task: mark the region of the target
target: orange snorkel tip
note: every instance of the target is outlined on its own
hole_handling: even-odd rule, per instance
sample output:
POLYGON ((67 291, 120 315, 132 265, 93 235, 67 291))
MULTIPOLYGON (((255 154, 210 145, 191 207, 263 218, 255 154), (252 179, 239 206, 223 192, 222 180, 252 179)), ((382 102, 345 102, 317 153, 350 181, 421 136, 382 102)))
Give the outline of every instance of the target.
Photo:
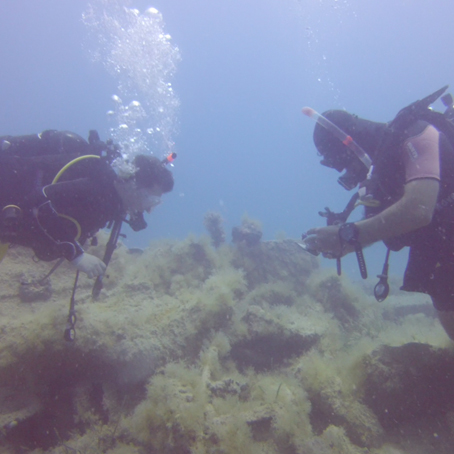
POLYGON ((161 162, 161 163, 167 165, 165 164, 170 164, 176 159, 177 155, 175 152, 172 152, 164 158, 161 162))
POLYGON ((316 113, 317 112, 313 109, 309 107, 306 107, 302 108, 302 113, 307 116, 309 117, 313 117, 316 113))

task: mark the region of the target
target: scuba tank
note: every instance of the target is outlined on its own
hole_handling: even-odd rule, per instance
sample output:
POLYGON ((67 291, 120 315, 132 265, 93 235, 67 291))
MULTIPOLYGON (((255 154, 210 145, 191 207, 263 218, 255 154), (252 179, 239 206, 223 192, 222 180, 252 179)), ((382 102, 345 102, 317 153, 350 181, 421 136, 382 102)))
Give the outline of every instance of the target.
POLYGON ((0 136, 0 157, 3 155, 23 157, 31 157, 61 154, 83 154, 88 153, 89 143, 79 135, 68 131, 46 130, 39 134, 34 134, 19 136, 0 136))

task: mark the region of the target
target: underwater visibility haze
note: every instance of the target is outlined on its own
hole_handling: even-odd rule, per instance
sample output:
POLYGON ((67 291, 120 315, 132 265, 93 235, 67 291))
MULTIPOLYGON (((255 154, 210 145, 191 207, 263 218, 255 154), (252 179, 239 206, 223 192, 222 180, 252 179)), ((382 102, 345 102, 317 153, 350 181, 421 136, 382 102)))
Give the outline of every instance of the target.
MULTIPOLYGON (((319 112, 332 108, 346 110, 375 121, 388 122, 403 107, 454 81, 452 22, 454 7, 448 0, 384 0, 379 2, 355 0, 154 0, 39 0, 4 0, 0 3, 1 111, 0 135, 32 134, 48 129, 72 131, 86 138, 90 129, 119 144, 125 159, 144 153, 163 158, 173 151, 178 154, 172 168, 176 186, 146 219, 149 228, 136 234, 128 227, 112 257, 100 298, 95 303, 91 297, 92 280, 81 276, 76 294, 77 340, 69 346, 63 339, 74 275, 65 263, 42 285, 23 286, 48 273, 50 264, 33 262, 30 251, 12 247, 0 265, 0 452, 44 454, 77 453, 140 454, 148 453, 391 454, 449 454, 454 444, 454 358, 451 344, 438 322, 428 296, 399 292, 408 251, 391 254, 391 294, 384 303, 376 303, 372 293, 387 250, 380 243, 364 250, 370 278, 362 282, 355 257, 343 259, 343 276, 336 276, 336 262, 311 256, 295 243, 307 229, 325 224, 318 212, 326 207, 341 212, 351 195, 337 184, 338 173, 321 165, 312 141, 314 123, 300 112, 307 105, 319 112)), ((101 232, 90 252, 102 258, 109 232, 101 232)))

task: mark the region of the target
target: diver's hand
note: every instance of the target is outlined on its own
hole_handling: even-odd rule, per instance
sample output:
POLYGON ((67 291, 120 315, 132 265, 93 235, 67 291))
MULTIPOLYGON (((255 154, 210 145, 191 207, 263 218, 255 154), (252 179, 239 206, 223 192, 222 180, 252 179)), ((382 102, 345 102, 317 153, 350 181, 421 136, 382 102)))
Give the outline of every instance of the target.
POLYGON ((307 237, 304 239, 303 244, 306 244, 308 248, 318 251, 326 258, 338 258, 351 252, 354 251, 354 247, 347 244, 342 247, 339 237, 339 226, 335 225, 324 227, 311 229, 306 232, 307 237))
POLYGON ((86 273, 89 278, 100 276, 104 274, 106 270, 106 266, 104 262, 98 258, 88 253, 84 252, 69 263, 73 264, 79 271, 86 273))

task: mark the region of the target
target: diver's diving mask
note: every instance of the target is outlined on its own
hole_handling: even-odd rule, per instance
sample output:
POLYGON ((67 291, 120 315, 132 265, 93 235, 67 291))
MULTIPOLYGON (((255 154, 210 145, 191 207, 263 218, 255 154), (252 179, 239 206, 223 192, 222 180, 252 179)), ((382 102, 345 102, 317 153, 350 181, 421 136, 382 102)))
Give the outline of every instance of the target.
POLYGON ((333 140, 332 144, 327 146, 326 153, 320 153, 323 157, 321 164, 327 167, 333 168, 340 172, 345 171, 338 179, 339 184, 346 189, 350 190, 354 188, 367 177, 369 171, 372 165, 372 160, 360 145, 354 141, 352 137, 345 132, 327 118, 308 107, 304 107, 303 113, 312 118, 320 125, 332 134, 333 140), (333 146, 338 150, 330 151, 333 146))

